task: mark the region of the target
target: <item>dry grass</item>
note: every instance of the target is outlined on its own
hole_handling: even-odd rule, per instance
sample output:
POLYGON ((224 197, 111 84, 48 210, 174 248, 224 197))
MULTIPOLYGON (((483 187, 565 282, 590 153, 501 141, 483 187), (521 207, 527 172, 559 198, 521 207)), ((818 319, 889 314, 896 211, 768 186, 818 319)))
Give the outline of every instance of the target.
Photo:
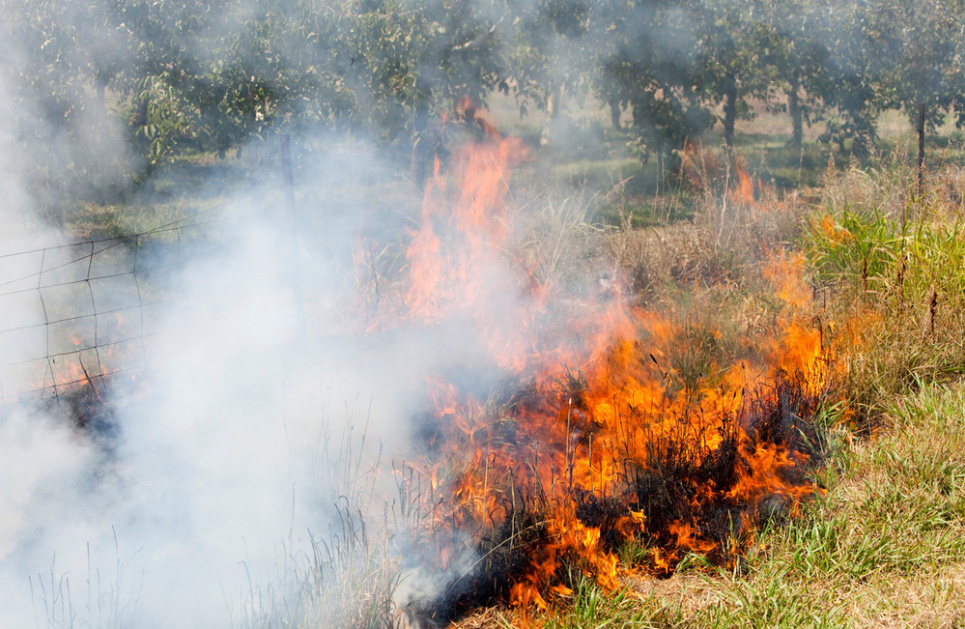
POLYGON ((718 195, 706 191, 694 220, 643 229, 630 229, 628 225, 605 235, 605 248, 608 257, 622 272, 631 293, 643 304, 659 301, 682 290, 690 291, 694 287, 750 287, 760 283, 762 265, 772 254, 785 248, 797 235, 807 206, 794 194, 779 201, 767 192, 758 192, 756 199, 750 201, 739 198, 733 193, 718 195))
MULTIPOLYGON (((953 381, 965 370, 965 238, 958 227, 965 198, 965 176, 951 169, 933 177, 925 200, 909 192, 914 178, 900 169, 861 170, 855 166, 842 172, 829 170, 819 208, 810 208, 798 196, 779 199, 758 189, 753 200, 706 193, 694 220, 645 229, 603 228, 591 223, 595 198, 536 199, 512 217, 515 237, 503 253, 550 289, 612 291, 616 285, 638 305, 662 312, 695 338, 711 328, 721 337, 710 345, 682 344, 693 350, 671 357, 679 374, 706 373, 708 363, 728 364, 748 350, 743 340, 773 326, 781 308, 767 292, 766 261, 803 243, 814 275, 817 312, 834 321, 847 370, 845 386, 851 408, 876 417, 871 438, 859 438, 834 423, 848 414, 827 418, 831 459, 820 479, 828 492, 813 502, 804 517, 761 533, 749 557, 730 573, 720 572, 695 559, 688 568, 663 581, 629 573, 620 592, 604 592, 586 581, 550 612, 493 608, 478 610, 452 624, 455 629, 523 627, 965 627, 965 391, 932 386, 933 380, 953 381), (900 230, 902 217, 915 229, 900 230)), ((371 531, 357 510, 375 491, 359 478, 355 444, 338 442, 329 460, 348 500, 341 515, 342 528, 313 546, 309 556, 287 557, 287 571, 277 583, 253 586, 242 628, 315 627, 387 628, 406 625, 396 597, 402 573, 390 526, 371 531)), ((394 277, 399 269, 380 268, 372 277, 394 277)), ((386 264, 403 264, 399 255, 386 264)))
MULTIPOLYGON (((569 605, 524 621, 516 610, 485 610, 460 627, 556 626, 577 627, 965 627, 965 408, 965 388, 935 384, 935 380, 956 383, 963 367, 965 253, 961 248, 962 172, 949 169, 933 177, 924 200, 910 192, 915 179, 905 170, 863 171, 855 168, 827 173, 827 188, 819 207, 809 214, 804 242, 816 271, 816 291, 825 315, 833 320, 847 375, 844 384, 851 404, 874 410, 875 423, 862 425, 871 432, 861 438, 841 424, 829 431, 830 462, 820 476, 826 489, 801 518, 762 533, 746 562, 733 574, 695 566, 664 581, 629 575, 619 593, 577 593, 569 605), (815 256, 815 241, 824 237, 822 256, 815 256), (861 218, 857 224, 841 220, 846 213, 861 218), (909 228, 902 233, 900 222, 904 215, 909 228)), ((731 300, 733 316, 746 322, 763 315, 748 294, 760 277, 761 244, 800 242, 792 224, 805 213, 799 205, 768 225, 754 225, 761 215, 742 208, 729 216, 722 205, 710 205, 696 222, 643 230, 623 230, 599 234, 607 261, 626 272, 627 284, 640 303, 665 308, 684 290, 701 292, 708 303, 731 300)))

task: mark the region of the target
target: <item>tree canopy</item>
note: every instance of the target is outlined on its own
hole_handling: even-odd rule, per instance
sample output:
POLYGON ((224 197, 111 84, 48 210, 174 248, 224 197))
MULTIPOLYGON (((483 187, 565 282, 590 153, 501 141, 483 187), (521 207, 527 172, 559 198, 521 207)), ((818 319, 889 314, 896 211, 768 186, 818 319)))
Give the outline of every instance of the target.
POLYGON ((466 97, 482 104, 496 90, 515 96, 522 115, 535 108, 557 117, 568 99, 593 94, 609 109, 615 126, 624 111, 633 118, 629 132, 642 154, 667 154, 719 124, 727 147, 733 146, 735 120, 752 115, 751 98, 789 113, 792 142, 801 143, 803 124, 825 123, 824 140, 858 152, 875 143, 877 116, 886 109, 899 109, 914 117, 919 103, 927 104, 929 126, 941 124, 948 113, 965 125, 964 0, 865 0, 844 4, 828 0, 276 0, 2 0, 6 87, 31 115, 22 139, 38 142, 53 134, 66 152, 50 172, 68 173, 67 164, 84 164, 85 176, 105 168, 103 155, 89 160, 106 138, 119 133, 129 136, 129 154, 110 158, 134 161, 141 172, 187 149, 227 153, 271 131, 321 127, 403 147, 417 145, 429 119, 466 97))

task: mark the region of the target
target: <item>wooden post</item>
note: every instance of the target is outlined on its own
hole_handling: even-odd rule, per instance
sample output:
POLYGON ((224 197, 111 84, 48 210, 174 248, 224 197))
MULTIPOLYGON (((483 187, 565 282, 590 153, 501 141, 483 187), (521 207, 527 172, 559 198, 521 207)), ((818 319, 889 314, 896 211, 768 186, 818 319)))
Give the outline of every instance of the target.
POLYGON ((923 194, 924 166, 924 145, 925 123, 925 104, 919 104, 918 121, 918 192, 919 199, 923 194))
POLYGON ((299 233, 294 191, 294 178, 290 134, 283 134, 280 140, 280 147, 284 192, 291 223, 291 233, 293 240, 293 270, 294 284, 293 288, 295 303, 297 332, 300 340, 304 341, 306 336, 306 324, 303 293, 302 287, 299 233))
POLYGON ((291 213, 291 217, 294 221, 295 208, 293 168, 292 162, 291 145, 290 135, 284 133, 280 140, 280 147, 284 189, 287 207, 291 213))

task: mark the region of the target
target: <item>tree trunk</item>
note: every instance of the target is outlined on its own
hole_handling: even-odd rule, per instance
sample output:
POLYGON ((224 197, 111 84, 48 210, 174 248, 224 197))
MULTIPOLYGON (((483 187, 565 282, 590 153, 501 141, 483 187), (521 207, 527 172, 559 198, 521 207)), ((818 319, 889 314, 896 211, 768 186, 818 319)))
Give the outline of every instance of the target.
POLYGON ((619 130, 621 127, 621 119, 622 111, 620 105, 619 100, 615 98, 611 98, 608 102, 612 128, 619 130))
POLYGON ((548 118, 542 130, 540 141, 540 146, 546 146, 550 144, 554 125, 558 118, 562 96, 562 90, 560 85, 556 85, 547 92, 546 99, 546 113, 548 118))
POLYGON ((551 120, 556 120, 558 116, 560 109, 562 94, 562 90, 560 85, 552 87, 547 95, 546 106, 546 111, 551 120))
POLYGON ((791 89, 787 92, 788 106, 788 111, 791 117, 792 123, 792 132, 791 145, 795 147, 800 147, 803 142, 803 115, 800 104, 797 85, 792 85, 791 89))
POLYGON ((137 129, 147 124, 148 123, 149 105, 149 98, 145 96, 138 100, 135 111, 130 123, 132 128, 137 129))
POLYGON ((425 183, 431 174, 432 164, 435 158, 433 142, 427 133, 429 113, 427 108, 421 106, 416 109, 413 118, 413 124, 412 143, 410 163, 410 178, 420 190, 424 188, 425 183))
POLYGON ((735 78, 732 74, 727 77, 724 93, 725 98, 724 107, 724 138, 725 144, 728 150, 732 150, 734 146, 734 128, 736 119, 737 99, 737 87, 735 78))

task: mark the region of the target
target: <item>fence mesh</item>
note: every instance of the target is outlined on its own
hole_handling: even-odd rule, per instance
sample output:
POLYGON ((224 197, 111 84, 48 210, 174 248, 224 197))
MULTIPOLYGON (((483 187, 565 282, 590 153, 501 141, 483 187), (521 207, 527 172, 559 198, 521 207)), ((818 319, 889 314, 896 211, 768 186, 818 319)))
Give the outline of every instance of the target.
POLYGON ((133 376, 148 365, 150 340, 158 331, 160 307, 173 296, 171 289, 175 272, 185 260, 205 249, 224 235, 221 220, 193 221, 188 224, 176 222, 143 233, 119 238, 102 239, 0 255, 0 405, 29 396, 59 396, 85 386, 99 387, 107 378, 129 373, 133 376))

